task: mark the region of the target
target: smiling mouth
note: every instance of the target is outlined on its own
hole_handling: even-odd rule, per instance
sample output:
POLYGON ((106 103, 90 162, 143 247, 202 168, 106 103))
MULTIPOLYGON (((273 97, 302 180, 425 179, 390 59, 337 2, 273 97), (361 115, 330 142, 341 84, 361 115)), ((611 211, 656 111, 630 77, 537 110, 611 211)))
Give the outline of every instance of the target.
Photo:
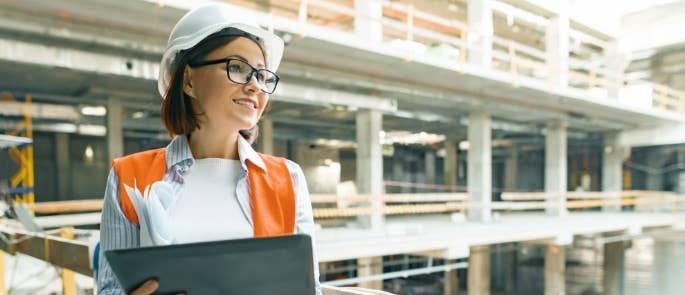
POLYGON ((244 106, 250 109, 257 109, 257 107, 254 102, 244 99, 234 99, 233 102, 240 105, 244 106))

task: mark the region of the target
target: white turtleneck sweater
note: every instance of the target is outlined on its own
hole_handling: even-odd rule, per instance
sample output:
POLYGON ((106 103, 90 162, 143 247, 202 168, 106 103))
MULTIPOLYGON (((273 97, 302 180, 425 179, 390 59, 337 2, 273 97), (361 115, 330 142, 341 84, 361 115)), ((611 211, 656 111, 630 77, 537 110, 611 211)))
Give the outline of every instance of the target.
POLYGON ((215 158, 197 159, 193 166, 183 175, 185 185, 178 199, 170 209, 170 214, 172 218, 172 227, 177 243, 189 243, 253 237, 253 228, 244 214, 238 202, 236 194, 236 186, 242 168, 239 160, 215 158))

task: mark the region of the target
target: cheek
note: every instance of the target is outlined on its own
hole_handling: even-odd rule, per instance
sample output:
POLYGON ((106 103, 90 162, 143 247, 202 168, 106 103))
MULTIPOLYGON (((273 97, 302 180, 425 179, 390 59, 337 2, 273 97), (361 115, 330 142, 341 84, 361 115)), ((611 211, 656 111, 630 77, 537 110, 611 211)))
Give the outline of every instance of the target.
POLYGON ((262 95, 257 99, 259 99, 259 103, 260 107, 259 112, 259 117, 261 117, 264 113, 266 109, 269 99, 268 95, 262 95))

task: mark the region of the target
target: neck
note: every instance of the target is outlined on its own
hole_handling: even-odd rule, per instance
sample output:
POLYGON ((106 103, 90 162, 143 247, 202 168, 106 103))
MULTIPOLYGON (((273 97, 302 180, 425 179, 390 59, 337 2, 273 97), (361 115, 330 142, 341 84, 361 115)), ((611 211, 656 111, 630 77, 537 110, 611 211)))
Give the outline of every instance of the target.
POLYGON ((237 132, 226 132, 225 130, 217 131, 210 130, 206 126, 201 129, 197 129, 190 134, 189 139, 189 146, 195 159, 210 158, 221 158, 238 160, 239 158, 237 144, 239 133, 237 132))

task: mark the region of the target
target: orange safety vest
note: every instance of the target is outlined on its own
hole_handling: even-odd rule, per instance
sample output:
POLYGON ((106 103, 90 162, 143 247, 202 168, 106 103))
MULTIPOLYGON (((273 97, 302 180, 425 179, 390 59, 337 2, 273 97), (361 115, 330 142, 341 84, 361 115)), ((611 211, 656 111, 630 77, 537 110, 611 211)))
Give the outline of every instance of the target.
MULTIPOLYGON (((296 203, 292 179, 284 158, 276 157, 259 153, 267 167, 266 172, 247 160, 249 190, 254 232, 254 237, 263 237, 294 234, 295 228, 295 213, 296 203)), ((133 187, 135 178, 138 190, 143 192, 145 187, 163 179, 167 169, 166 164, 166 152, 164 148, 160 148, 137 153, 113 160, 112 165, 119 180, 119 200, 120 206, 126 218, 134 224, 138 224, 138 219, 135 209, 124 188, 124 184, 133 187)))

